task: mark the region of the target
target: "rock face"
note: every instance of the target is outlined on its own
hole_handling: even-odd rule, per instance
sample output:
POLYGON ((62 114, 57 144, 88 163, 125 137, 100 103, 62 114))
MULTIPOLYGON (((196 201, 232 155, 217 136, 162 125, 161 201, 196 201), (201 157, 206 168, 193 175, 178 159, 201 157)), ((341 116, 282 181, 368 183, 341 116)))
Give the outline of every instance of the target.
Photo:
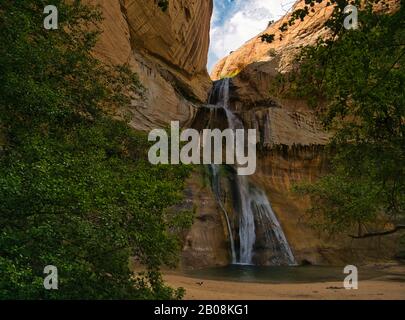
POLYGON ((187 183, 186 194, 186 201, 194 209, 195 215, 194 224, 185 236, 181 262, 182 268, 200 268, 210 266, 221 266, 226 265, 230 262, 229 238, 224 217, 207 180, 203 173, 194 173, 187 183))
MULTIPOLYGON (((183 126, 187 126, 193 121, 199 105, 206 102, 212 83, 206 69, 208 53, 210 20, 213 6, 212 0, 171 0, 167 11, 162 13, 155 1, 135 0, 113 0, 109 1, 85 0, 89 3, 100 6, 104 19, 101 25, 103 32, 95 50, 95 55, 105 62, 113 64, 128 64, 138 75, 146 90, 146 100, 134 99, 131 106, 125 107, 123 111, 131 113, 131 125, 137 130, 148 130, 165 126, 172 120, 179 120, 183 126)), ((195 210, 195 222, 184 238, 184 247, 182 255, 182 266, 187 267, 198 267, 218 265, 226 265, 229 260, 229 243, 220 209, 209 186, 205 186, 201 176, 195 172, 187 184, 184 207, 195 210)))
MULTIPOLYGON (((270 44, 262 41, 258 36, 252 39, 218 63, 210 76, 215 80, 225 77, 232 77, 230 91, 230 108, 243 121, 245 128, 253 128, 257 130, 260 149, 256 173, 250 178, 252 183, 264 190, 283 229, 298 263, 302 262, 316 264, 365 263, 369 261, 388 259, 395 255, 394 236, 382 239, 352 240, 348 237, 332 237, 317 232, 312 229, 305 218, 306 210, 310 207, 309 199, 299 197, 292 192, 292 186, 304 182, 313 181, 328 171, 328 164, 325 158, 324 148, 330 136, 327 132, 323 131, 316 117, 304 101, 276 99, 271 93, 272 84, 278 72, 286 72, 290 70, 294 57, 303 45, 314 44, 318 38, 328 37, 328 30, 323 26, 333 11, 323 3, 315 5, 313 13, 303 21, 298 21, 285 32, 279 31, 279 27, 289 20, 290 14, 269 26, 263 33, 275 34, 275 41, 270 44)), ((294 8, 302 8, 305 2, 301 0, 295 3, 294 8)), ((259 264, 268 264, 265 258, 258 257, 259 264)), ((226 123, 226 119, 216 120, 216 123, 226 123)), ((200 113, 196 119, 203 118, 200 113)), ((231 198, 228 193, 225 198, 231 198)))
MULTIPOLYGON (((227 77, 236 75, 249 65, 256 63, 272 62, 272 69, 279 72, 288 71, 292 60, 300 46, 313 44, 320 37, 324 37, 328 34, 328 30, 323 26, 332 13, 332 7, 322 3, 317 4, 313 7, 315 11, 303 21, 298 20, 286 32, 282 32, 278 29, 291 18, 291 14, 288 14, 278 21, 272 24, 260 34, 250 40, 240 48, 218 62, 211 73, 211 79, 217 80, 223 77, 227 77), (262 42, 260 36, 263 34, 275 34, 273 43, 262 42)), ((305 1, 299 0, 294 5, 291 11, 305 7, 305 1)), ((263 68, 263 63, 260 67, 263 68)))
MULTIPOLYGON (((213 79, 236 75, 231 82, 230 107, 243 122, 246 128, 256 128, 261 145, 256 174, 250 180, 265 191, 288 239, 298 262, 305 261, 318 264, 334 264, 346 262, 365 261, 365 257, 376 259, 393 256, 393 248, 388 240, 360 240, 351 242, 346 239, 331 239, 314 232, 302 218, 309 205, 308 199, 296 197, 291 191, 291 185, 305 181, 312 181, 327 170, 323 149, 329 138, 329 134, 323 131, 313 113, 303 101, 283 100, 275 99, 270 93, 271 84, 277 72, 288 71, 293 57, 301 45, 314 43, 318 37, 328 35, 323 25, 331 13, 331 8, 317 4, 311 18, 302 22, 298 21, 280 38, 279 27, 289 19, 288 15, 263 32, 276 34, 274 43, 263 43, 257 36, 241 48, 219 62, 212 75, 213 79)), ((122 107, 122 113, 130 113, 131 125, 137 130, 148 130, 166 126, 171 120, 179 120, 184 127, 197 123, 199 129, 205 128, 206 113, 199 107, 206 102, 212 83, 206 70, 212 0, 170 0, 169 11, 161 12, 156 1, 134 0, 85 0, 89 3, 99 5, 105 19, 102 23, 103 34, 95 49, 95 55, 106 62, 114 64, 126 63, 137 73, 146 90, 146 100, 134 98, 131 106, 122 107)), ((186 201, 195 211, 195 223, 184 237, 182 265, 186 267, 225 265, 230 262, 229 237, 223 213, 209 187, 209 182, 204 183, 200 174, 195 173, 188 183, 186 201)), ((224 203, 227 209, 232 210, 231 196, 232 190, 228 186, 224 193, 224 203)), ((222 113, 222 118, 217 119, 218 127, 223 128, 227 122, 222 113)), ((295 6, 302 7, 305 1, 298 1, 295 6)))
MULTIPOLYGON (((275 34, 275 41, 271 44, 261 41, 259 35, 218 63, 211 76, 214 80, 232 75, 230 93, 230 106, 243 122, 246 128, 253 128, 257 130, 260 149, 256 173, 250 178, 252 183, 264 190, 283 229, 298 263, 303 261, 316 264, 342 263, 348 256, 341 253, 342 245, 337 249, 333 242, 316 234, 303 217, 309 205, 309 199, 300 199, 291 192, 292 186, 301 182, 314 180, 327 170, 322 147, 328 142, 329 134, 322 129, 314 114, 308 107, 304 101, 275 99, 271 92, 271 87, 278 72, 284 72, 289 70, 294 56, 302 45, 314 43, 318 38, 326 36, 328 32, 323 25, 332 12, 331 8, 323 5, 316 5, 311 18, 303 22, 299 21, 280 37, 281 33, 278 28, 285 22, 289 20, 290 14, 269 26, 263 33, 275 34)), ((295 8, 304 7, 304 1, 297 1, 295 8)), ((261 264, 268 264, 263 258, 257 257, 261 264)))
POLYGON ((210 21, 213 5, 211 0, 190 1, 186 0, 171 0, 168 10, 164 12, 158 7, 156 1, 132 0, 113 0, 109 1, 87 0, 86 2, 100 6, 104 19, 102 26, 102 35, 95 49, 96 56, 106 62, 116 64, 128 63, 132 70, 138 73, 140 79, 146 90, 146 99, 134 99, 131 106, 124 108, 123 112, 130 112, 132 118, 131 125, 136 129, 147 130, 166 126, 171 120, 177 120, 186 126, 193 118, 198 104, 206 101, 211 84, 206 68, 209 39, 210 21))
POLYGON ((156 6, 155 1, 133 0, 126 0, 125 5, 127 20, 130 28, 131 42, 132 47, 160 65, 173 75, 178 88, 186 97, 190 96, 200 101, 206 101, 211 82, 207 76, 207 56, 209 45, 209 35, 210 23, 213 6, 211 1, 197 1, 181 0, 171 1, 167 11, 163 12, 156 6))
MULTIPOLYGON (((261 69, 266 68, 263 63, 271 62, 273 71, 285 72, 289 70, 293 59, 300 47, 314 44, 318 38, 324 38, 331 34, 324 26, 332 13, 334 7, 325 5, 329 1, 324 1, 321 3, 315 3, 313 10, 303 21, 297 19, 294 25, 290 26, 287 31, 282 32, 278 29, 291 18, 291 13, 287 14, 282 18, 276 22, 270 25, 260 34, 248 41, 240 48, 218 62, 211 73, 211 77, 214 81, 224 77, 231 77, 236 75, 247 67, 253 64, 260 63, 261 69), (273 43, 262 42, 260 36, 264 34, 275 34, 273 43)), ((392 12, 399 8, 400 0, 386 0, 374 5, 375 11, 385 11, 392 12), (389 5, 388 11, 384 6, 385 4, 389 5)), ((290 12, 305 7, 305 0, 297 0, 290 12)))
POLYGON ((331 235, 317 231, 310 226, 310 221, 306 212, 310 204, 309 198, 293 194, 291 189, 295 184, 314 181, 328 171, 328 166, 322 146, 294 146, 290 147, 281 145, 261 155, 258 160, 258 167, 256 173, 252 178, 253 182, 265 191, 283 229, 298 263, 324 265, 364 264, 379 261, 388 261, 396 255, 396 241, 398 235, 386 237, 357 240, 352 239, 346 235, 331 235))

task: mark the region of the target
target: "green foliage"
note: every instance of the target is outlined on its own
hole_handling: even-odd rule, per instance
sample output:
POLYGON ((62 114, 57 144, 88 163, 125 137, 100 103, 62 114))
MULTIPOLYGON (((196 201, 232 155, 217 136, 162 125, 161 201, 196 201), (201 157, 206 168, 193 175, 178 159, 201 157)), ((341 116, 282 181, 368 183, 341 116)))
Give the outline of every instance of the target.
POLYGON ((268 33, 261 35, 260 37, 262 42, 272 43, 274 40, 275 34, 266 34, 268 33))
POLYGON ((313 205, 311 215, 319 218, 320 227, 329 231, 347 231, 356 226, 362 230, 384 217, 384 222, 397 223, 404 219, 405 197, 405 177, 404 173, 405 147, 404 129, 405 109, 405 18, 403 2, 399 11, 393 14, 376 13, 367 5, 359 13, 359 30, 346 30, 341 27, 334 38, 319 41, 315 46, 304 48, 298 60, 299 67, 289 75, 278 79, 284 88, 288 88, 288 95, 304 98, 318 111, 326 128, 334 134, 328 149, 333 159, 331 173, 314 184, 299 186, 298 191, 311 196, 313 205))
POLYGON ((179 241, 175 231, 187 226, 188 220, 182 216, 169 220, 166 213, 168 208, 179 202, 189 169, 183 166, 151 166, 147 160, 148 141, 145 135, 132 130, 123 122, 115 119, 106 112, 116 106, 129 104, 129 94, 142 95, 143 89, 137 77, 125 66, 115 67, 103 65, 90 54, 97 38, 97 32, 90 32, 101 19, 100 14, 93 8, 82 5, 78 0, 69 5, 61 0, 53 2, 59 9, 59 30, 47 31, 42 27, 43 9, 48 1, 19 1, 3 0, 0 11, 0 128, 1 133, 0 164, 0 299, 138 299, 153 298, 164 299, 181 298, 184 290, 174 290, 164 285, 158 268, 163 264, 173 266, 177 262, 179 241), (45 290, 43 286, 43 270, 46 265, 56 265, 59 276, 59 290, 45 290), (146 268, 145 272, 134 276, 129 267, 129 256, 135 256, 146 268))
POLYGON ((329 6, 333 6, 334 8, 331 16, 326 23, 326 27, 330 28, 335 34, 335 35, 343 30, 343 22, 348 14, 343 11, 348 5, 352 5, 362 9, 371 10, 373 6, 377 5, 381 5, 381 8, 385 9, 389 9, 390 4, 383 0, 364 0, 366 1, 358 0, 305 0, 305 4, 302 8, 298 8, 293 11, 288 22, 284 22, 279 29, 282 33, 283 32, 287 31, 290 26, 294 25, 296 20, 304 21, 304 19, 310 19, 312 14, 316 13, 315 5, 323 3, 326 7, 329 6))
POLYGON ((169 6, 169 0, 158 0, 158 3, 157 3, 159 7, 163 12, 167 11, 167 10, 169 6))
POLYGON ((220 79, 231 78, 232 78, 236 76, 237 76, 241 71, 237 69, 236 70, 228 74, 222 75, 224 74, 221 74, 220 79))

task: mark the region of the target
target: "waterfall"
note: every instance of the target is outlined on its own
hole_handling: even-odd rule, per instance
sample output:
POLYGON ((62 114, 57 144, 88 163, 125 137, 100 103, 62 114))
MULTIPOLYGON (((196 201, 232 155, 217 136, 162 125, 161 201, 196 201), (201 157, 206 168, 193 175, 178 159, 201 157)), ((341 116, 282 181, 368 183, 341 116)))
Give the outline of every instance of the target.
POLYGON ((222 80, 219 92, 219 97, 221 105, 225 112, 227 117, 228 123, 229 128, 233 130, 239 129, 243 129, 244 127, 242 122, 229 108, 229 94, 230 82, 230 78, 226 78, 222 80))
POLYGON ((291 249, 279 222, 273 210, 267 197, 263 191, 257 188, 253 188, 250 196, 252 200, 251 202, 257 217, 261 224, 265 226, 267 225, 271 227, 265 229, 265 238, 267 244, 270 245, 275 253, 272 260, 272 264, 278 265, 283 264, 293 265, 297 264, 291 249))
POLYGON ((241 204, 241 212, 239 222, 239 229, 240 249, 239 264, 252 264, 253 250, 256 238, 255 230, 255 226, 254 215, 252 209, 250 192, 250 188, 248 180, 246 176, 236 176, 236 180, 240 198, 241 204))
MULTIPOLYGON (((256 224, 259 224, 264 230, 264 239, 261 239, 272 252, 271 263, 275 265, 281 265, 283 264, 292 265, 296 264, 294 256, 278 220, 264 191, 251 184, 247 176, 240 176, 235 173, 234 178, 235 186, 240 206, 239 219, 239 255, 237 257, 230 219, 221 198, 219 170, 219 165, 212 165, 211 168, 213 178, 212 186, 218 202, 225 215, 230 238, 232 257, 232 263, 243 264, 253 264, 254 247, 256 242, 256 224)), ((216 82, 210 96, 210 104, 215 104, 218 108, 222 108, 225 112, 228 123, 228 127, 234 130, 244 128, 242 121, 237 117, 229 107, 229 103, 230 77, 216 82)))
POLYGON ((232 229, 227 211, 223 203, 221 198, 220 187, 219 166, 220 165, 211 164, 213 165, 210 165, 212 176, 212 188, 217 201, 219 205, 224 213, 227 225, 228 232, 229 236, 231 250, 232 260, 232 264, 236 264, 236 253, 234 241, 233 236, 232 229))
MULTIPOLYGON (((236 182, 241 204, 241 213, 239 223, 239 230, 240 250, 238 263, 243 264, 252 264, 253 250, 255 240, 255 227, 254 218, 249 199, 249 184, 246 176, 236 176, 236 182)), ((219 99, 221 106, 225 111, 228 122, 228 127, 233 130, 239 129, 243 129, 243 123, 229 108, 229 95, 230 79, 225 77, 221 83, 218 100, 219 99)))

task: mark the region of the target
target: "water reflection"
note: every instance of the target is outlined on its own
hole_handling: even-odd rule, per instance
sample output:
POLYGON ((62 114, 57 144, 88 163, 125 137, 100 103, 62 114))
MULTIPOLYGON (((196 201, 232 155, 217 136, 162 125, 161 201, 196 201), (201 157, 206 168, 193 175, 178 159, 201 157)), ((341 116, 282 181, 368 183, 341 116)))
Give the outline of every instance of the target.
MULTIPOLYGON (((316 282, 343 281, 346 276, 343 272, 343 267, 319 266, 259 266, 236 264, 223 267, 209 268, 189 271, 185 272, 190 276, 198 278, 218 280, 238 281, 245 282, 280 283, 307 283, 316 282)), ((366 280, 372 278, 378 277, 383 275, 382 271, 374 270, 364 267, 359 267, 359 280, 366 280)))

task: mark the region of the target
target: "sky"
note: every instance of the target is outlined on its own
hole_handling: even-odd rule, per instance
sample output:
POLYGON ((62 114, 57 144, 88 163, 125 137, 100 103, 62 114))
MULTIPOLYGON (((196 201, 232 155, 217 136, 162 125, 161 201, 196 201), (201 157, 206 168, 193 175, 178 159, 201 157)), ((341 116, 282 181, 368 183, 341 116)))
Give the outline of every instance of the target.
POLYGON ((208 70, 211 71, 216 62, 241 46, 247 41, 266 29, 270 20, 277 20, 285 14, 296 0, 214 0, 214 11, 211 23, 211 29, 210 36, 211 38, 208 62, 208 70))

